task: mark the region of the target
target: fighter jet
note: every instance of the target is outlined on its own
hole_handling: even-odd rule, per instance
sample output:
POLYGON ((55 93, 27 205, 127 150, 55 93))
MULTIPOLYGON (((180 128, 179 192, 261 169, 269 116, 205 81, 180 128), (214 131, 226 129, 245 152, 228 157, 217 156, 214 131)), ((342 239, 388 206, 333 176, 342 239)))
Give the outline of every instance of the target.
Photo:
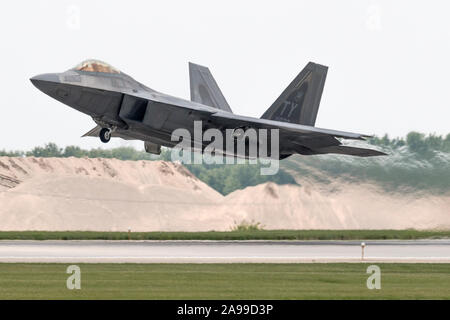
MULTIPOLYGON (((127 140, 143 140, 146 152, 157 154, 161 153, 161 146, 175 148, 180 141, 174 141, 172 134, 177 128, 187 129, 192 135, 192 150, 204 151, 209 141, 194 141, 194 122, 201 121, 202 131, 213 128, 225 132, 232 132, 231 139, 240 140, 247 129, 264 130, 278 129, 279 147, 276 158, 283 159, 293 154, 309 155, 333 153, 364 157, 383 155, 385 154, 376 150, 346 146, 341 143, 341 139, 364 140, 369 135, 317 128, 315 124, 328 68, 310 61, 260 118, 247 117, 234 114, 208 68, 189 62, 190 88, 190 101, 158 92, 142 84, 126 74, 106 63, 98 60, 86 60, 73 68, 61 73, 48 73, 35 76, 30 79, 34 86, 51 97, 93 118, 97 126, 82 136, 98 136, 102 142, 107 143, 111 137, 117 137, 127 140)), ((248 149, 240 153, 235 149, 230 153, 225 146, 214 151, 218 154, 249 158, 248 149)), ((272 158, 275 153, 267 155, 272 158)))

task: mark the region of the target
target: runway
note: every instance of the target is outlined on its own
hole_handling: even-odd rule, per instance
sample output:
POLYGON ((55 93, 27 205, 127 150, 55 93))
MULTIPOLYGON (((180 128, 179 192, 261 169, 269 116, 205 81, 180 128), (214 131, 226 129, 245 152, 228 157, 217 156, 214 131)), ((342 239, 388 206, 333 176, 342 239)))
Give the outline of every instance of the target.
POLYGON ((16 241, 0 241, 0 262, 50 262, 73 263, 299 263, 322 262, 363 262, 450 263, 450 240, 373 241, 365 241, 364 258, 360 241, 97 241, 26 241, 18 240, 16 241))

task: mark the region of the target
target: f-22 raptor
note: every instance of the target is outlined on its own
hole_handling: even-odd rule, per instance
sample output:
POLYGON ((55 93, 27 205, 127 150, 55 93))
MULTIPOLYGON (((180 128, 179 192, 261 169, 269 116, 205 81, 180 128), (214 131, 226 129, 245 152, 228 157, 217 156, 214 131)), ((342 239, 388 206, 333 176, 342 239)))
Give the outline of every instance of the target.
MULTIPOLYGON (((189 62, 190 87, 191 101, 158 92, 140 83, 124 73, 108 64, 98 60, 86 60, 74 68, 61 73, 48 73, 35 76, 30 79, 33 84, 44 93, 61 102, 92 117, 97 126, 83 136, 98 136, 105 144, 112 136, 128 140, 143 140, 146 152, 159 154, 162 146, 175 147, 180 141, 173 141, 172 133, 179 128, 187 130, 194 136, 194 121, 201 121, 202 130, 214 128, 223 132, 232 130, 232 139, 239 140, 248 129, 278 129, 279 149, 276 155, 277 159, 283 159, 293 154, 309 155, 333 153, 365 157, 385 154, 375 150, 342 145, 340 139, 364 140, 369 136, 360 134, 314 127, 317 115, 328 68, 322 65, 310 62, 305 67, 260 118, 247 117, 234 114, 208 68, 189 62)), ((235 157, 249 157, 247 147, 242 155, 235 149, 230 153, 225 146, 216 152, 235 157)), ((197 141, 197 149, 192 140, 192 150, 203 151, 209 142, 197 141)))

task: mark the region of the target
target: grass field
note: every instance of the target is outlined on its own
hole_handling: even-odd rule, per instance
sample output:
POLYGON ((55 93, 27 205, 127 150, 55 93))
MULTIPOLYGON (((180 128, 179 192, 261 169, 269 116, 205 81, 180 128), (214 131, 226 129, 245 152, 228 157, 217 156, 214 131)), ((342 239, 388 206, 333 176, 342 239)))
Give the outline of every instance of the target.
POLYGON ((81 271, 81 290, 67 290, 66 281, 69 276, 66 272, 67 264, 0 264, 0 299, 450 299, 450 264, 377 264, 381 269, 381 290, 369 290, 366 286, 368 264, 79 264, 81 271))
POLYGON ((400 239, 404 240, 411 239, 425 239, 450 238, 450 230, 446 231, 420 231, 412 230, 244 230, 220 232, 213 231, 205 232, 132 232, 129 234, 126 232, 99 232, 77 231, 50 232, 44 231, 0 231, 0 240, 126 240, 130 238, 132 240, 351 240, 400 239))

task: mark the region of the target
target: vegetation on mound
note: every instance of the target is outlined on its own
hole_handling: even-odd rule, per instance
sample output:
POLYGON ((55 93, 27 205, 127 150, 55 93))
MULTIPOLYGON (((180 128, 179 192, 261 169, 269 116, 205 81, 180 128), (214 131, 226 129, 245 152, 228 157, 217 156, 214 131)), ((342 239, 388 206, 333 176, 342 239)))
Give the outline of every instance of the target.
MULTIPOLYGON (((337 181, 352 183, 362 183, 375 185, 389 192, 396 192, 404 194, 411 192, 419 192, 439 194, 450 193, 450 134, 445 137, 433 135, 426 135, 415 132, 410 132, 405 139, 400 138, 390 139, 386 134, 383 138, 374 137, 368 142, 389 155, 382 157, 359 158, 336 155, 323 155, 312 157, 292 157, 283 162, 282 168, 290 173, 300 184, 306 180, 319 182, 323 184, 328 184, 337 181)), ((368 146, 360 142, 354 142, 350 145, 366 147, 368 146)))

